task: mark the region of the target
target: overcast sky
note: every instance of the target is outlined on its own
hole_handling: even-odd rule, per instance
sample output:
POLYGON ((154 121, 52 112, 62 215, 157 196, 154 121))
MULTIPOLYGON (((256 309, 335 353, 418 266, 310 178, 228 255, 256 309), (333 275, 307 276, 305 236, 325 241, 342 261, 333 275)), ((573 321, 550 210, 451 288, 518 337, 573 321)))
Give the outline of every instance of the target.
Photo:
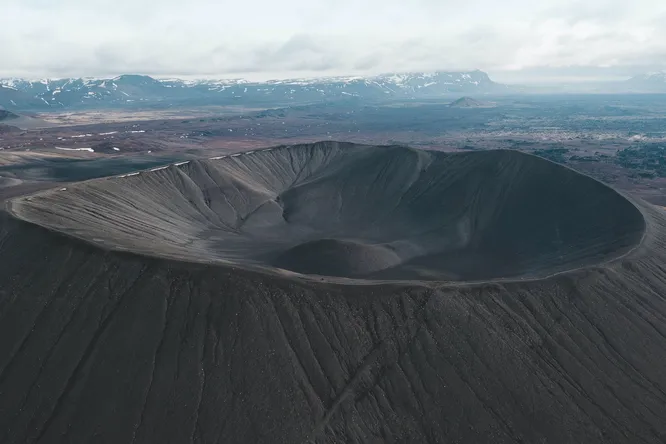
POLYGON ((420 70, 453 70, 482 69, 498 81, 546 81, 625 77, 639 72, 666 69, 666 0, 246 0, 240 1, 184 0, 0 0, 0 77, 18 76, 39 77, 98 76, 138 73, 159 76, 190 77, 242 77, 257 79, 303 76, 321 76, 420 70))

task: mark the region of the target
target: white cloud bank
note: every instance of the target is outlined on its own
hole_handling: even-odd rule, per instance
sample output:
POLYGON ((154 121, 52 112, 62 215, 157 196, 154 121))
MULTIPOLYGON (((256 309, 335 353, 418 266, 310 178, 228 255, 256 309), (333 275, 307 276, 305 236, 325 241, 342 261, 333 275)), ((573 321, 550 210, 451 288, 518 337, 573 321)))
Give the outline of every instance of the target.
POLYGON ((138 73, 160 76, 269 78, 291 76, 329 75, 439 69, 446 70, 483 69, 501 80, 547 72, 554 76, 573 73, 597 76, 627 76, 645 70, 666 69, 666 0, 592 0, 586 1, 560 0, 457 0, 318 0, 247 0, 240 2, 196 0, 8 0, 0 17, 0 77, 16 76, 39 77, 99 76, 138 73))

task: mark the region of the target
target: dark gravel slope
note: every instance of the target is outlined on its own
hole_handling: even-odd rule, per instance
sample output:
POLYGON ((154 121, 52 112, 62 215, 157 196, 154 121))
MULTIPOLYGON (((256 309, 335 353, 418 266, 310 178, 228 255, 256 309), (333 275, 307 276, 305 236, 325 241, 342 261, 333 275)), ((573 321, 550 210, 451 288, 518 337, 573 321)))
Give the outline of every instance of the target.
MULTIPOLYGON (((242 192, 227 197, 242 216, 269 199, 263 181, 275 182, 267 170, 253 183, 204 162, 127 178, 91 182, 12 203, 13 215, 2 213, 0 228, 0 443, 83 443, 338 443, 342 442, 529 443, 663 442, 666 438, 666 266, 666 225, 663 212, 642 203, 633 204, 594 181, 540 160, 505 152, 489 154, 494 164, 520 169, 514 162, 529 162, 522 175, 592 187, 579 191, 588 204, 578 203, 573 192, 560 203, 552 198, 549 205, 563 211, 570 199, 577 215, 558 214, 544 203, 533 223, 547 224, 554 213, 560 217, 560 239, 570 244, 563 261, 551 252, 539 267, 520 267, 522 279, 475 283, 412 280, 395 284, 373 280, 369 266, 363 279, 334 282, 273 271, 270 264, 242 254, 269 215, 256 221, 249 235, 231 222, 248 227, 217 204, 222 182, 242 192), (205 230, 227 226, 238 236, 187 244, 205 230), (174 189, 205 192, 200 201, 172 194, 174 189), (118 210, 134 205, 138 210, 123 214, 125 225, 111 221, 118 210), (135 242, 142 255, 117 250, 135 242), (180 253, 203 256, 187 261, 174 259, 180 253), (604 205, 615 205, 621 213, 604 213, 604 205), (206 265, 204 254, 219 251, 206 265), (176 217, 192 217, 189 225, 176 217), (163 194, 163 211, 156 203, 163 194), (210 188, 200 186, 209 177, 210 188)), ((518 220, 515 227, 504 221, 531 195, 516 181, 483 203, 517 201, 506 209, 482 207, 471 238, 488 249, 516 247, 517 265, 539 261, 539 245, 556 248, 529 233, 550 230, 518 220)), ((332 252, 350 271, 354 254, 370 257, 373 264, 383 265, 382 250, 364 235, 353 241, 330 235, 288 251, 308 256, 313 248, 332 252)), ((316 212, 291 213, 292 221, 330 228, 354 219, 363 206, 347 213, 332 200, 330 214, 341 216, 337 223, 316 212)), ((369 215, 404 222, 408 210, 383 217, 378 203, 367 201, 369 215)), ((290 191, 278 199, 280 208, 296 208, 287 202, 310 202, 290 191)), ((460 176, 474 177, 479 164, 469 156, 470 170, 460 176)), ((415 221, 416 232, 437 224, 415 221)), ((435 155, 408 152, 412 156, 435 159, 435 155)), ((320 173, 314 181, 336 180, 320 173)), ((552 188, 535 179, 530 186, 552 188)), ((358 159, 340 169, 349 173, 358 159)), ((380 188, 392 193, 388 179, 380 188)), ((359 184, 349 196, 363 192, 359 184)), ((397 201, 419 202, 415 196, 397 201)))

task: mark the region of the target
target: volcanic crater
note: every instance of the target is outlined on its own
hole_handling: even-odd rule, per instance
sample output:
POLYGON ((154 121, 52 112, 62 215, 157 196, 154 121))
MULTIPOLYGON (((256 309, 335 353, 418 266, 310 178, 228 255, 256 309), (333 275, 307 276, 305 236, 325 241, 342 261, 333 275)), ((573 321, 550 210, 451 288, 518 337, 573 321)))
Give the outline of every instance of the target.
POLYGON ((311 145, 272 148, 231 156, 193 161, 122 177, 95 180, 13 201, 12 212, 24 219, 108 248, 196 262, 204 261, 274 272, 284 270, 308 276, 371 280, 420 280, 459 281, 538 277, 609 260, 622 254, 639 242, 645 225, 640 210, 615 191, 586 176, 537 157, 512 151, 449 153, 401 148, 324 143, 311 145))
POLYGON ((0 215, 0 442, 5 443, 316 443, 663 443, 666 434, 666 218, 664 211, 550 161, 512 151, 450 153, 329 142, 267 149, 181 163, 122 176, 77 183, 12 199, 0 215))

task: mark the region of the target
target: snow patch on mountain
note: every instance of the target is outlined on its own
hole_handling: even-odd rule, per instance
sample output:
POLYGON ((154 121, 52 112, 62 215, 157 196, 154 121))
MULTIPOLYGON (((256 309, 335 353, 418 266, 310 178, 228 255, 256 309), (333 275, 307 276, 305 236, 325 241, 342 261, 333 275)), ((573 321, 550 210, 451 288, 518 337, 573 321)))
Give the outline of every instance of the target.
MULTIPOLYGON (((393 73, 371 76, 353 76, 271 80, 263 82, 250 82, 244 79, 202 80, 156 79, 148 76, 128 74, 108 79, 82 78, 28 80, 15 78, 0 79, 0 86, 14 91, 23 102, 18 106, 30 108, 58 107, 62 108, 104 106, 131 106, 135 102, 151 103, 162 102, 175 103, 179 101, 216 104, 235 103, 240 99, 248 103, 268 103, 288 100, 293 103, 307 103, 324 100, 334 100, 352 97, 383 100, 391 98, 430 98, 460 93, 487 93, 500 92, 506 87, 493 82, 486 73, 477 70, 469 72, 445 72, 393 73)), ((17 97, 5 98, 0 93, 0 105, 9 105, 17 97)))

